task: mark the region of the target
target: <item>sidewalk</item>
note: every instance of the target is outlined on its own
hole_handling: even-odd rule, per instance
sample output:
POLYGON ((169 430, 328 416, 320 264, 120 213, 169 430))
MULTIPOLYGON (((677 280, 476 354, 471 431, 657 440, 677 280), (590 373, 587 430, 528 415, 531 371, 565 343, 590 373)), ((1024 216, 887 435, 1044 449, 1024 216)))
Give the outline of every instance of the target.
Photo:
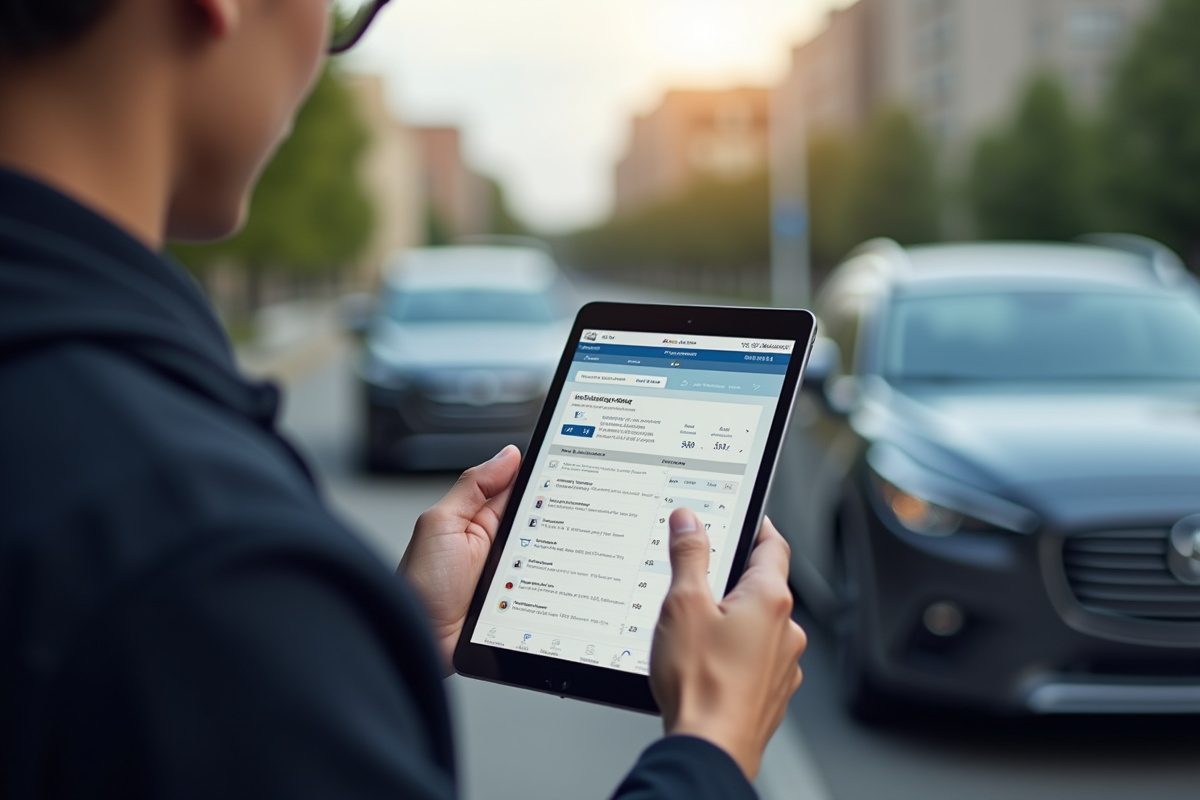
POLYGON ((270 378, 285 384, 294 383, 335 358, 349 347, 351 340, 343 333, 337 315, 337 304, 331 301, 298 301, 265 307, 257 313, 254 324, 254 338, 252 342, 236 347, 236 354, 239 365, 249 375, 260 378, 270 378))

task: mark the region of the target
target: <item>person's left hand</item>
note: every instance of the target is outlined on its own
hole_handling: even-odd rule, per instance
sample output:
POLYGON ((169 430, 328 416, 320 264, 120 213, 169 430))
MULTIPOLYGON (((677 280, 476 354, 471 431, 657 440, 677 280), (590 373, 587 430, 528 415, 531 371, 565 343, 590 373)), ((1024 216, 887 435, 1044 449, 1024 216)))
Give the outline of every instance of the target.
POLYGON ((412 538, 397 570, 416 590, 423 600, 447 668, 447 675, 453 673, 452 656, 467 614, 470 602, 495 537, 521 461, 520 450, 511 444, 489 461, 466 471, 444 498, 418 518, 412 538))

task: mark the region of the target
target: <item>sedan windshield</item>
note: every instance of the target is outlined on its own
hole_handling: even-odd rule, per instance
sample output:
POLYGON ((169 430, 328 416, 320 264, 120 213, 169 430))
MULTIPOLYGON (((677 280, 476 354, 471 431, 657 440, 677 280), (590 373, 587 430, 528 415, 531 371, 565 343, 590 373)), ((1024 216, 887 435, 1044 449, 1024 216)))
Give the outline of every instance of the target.
POLYGON ((559 317, 553 292, 510 292, 482 289, 457 289, 434 290, 388 293, 385 303, 386 314, 393 320, 402 323, 468 322, 549 323, 559 317))
POLYGON ((884 375, 893 380, 1200 380, 1200 304, 1189 297, 1056 292, 999 292, 985 295, 930 296, 902 298, 894 304, 884 351, 884 375))

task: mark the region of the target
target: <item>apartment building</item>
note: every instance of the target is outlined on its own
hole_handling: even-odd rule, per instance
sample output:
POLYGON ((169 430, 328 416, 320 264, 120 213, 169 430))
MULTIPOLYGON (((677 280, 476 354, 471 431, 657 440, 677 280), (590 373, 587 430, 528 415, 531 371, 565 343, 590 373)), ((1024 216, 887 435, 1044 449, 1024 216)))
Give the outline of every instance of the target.
POLYGON ((1137 26, 1155 9, 1159 0, 863 0, 833 13, 825 30, 793 51, 790 74, 776 94, 774 109, 785 125, 801 124, 808 131, 859 131, 877 108, 898 103, 915 110, 934 139, 950 154, 970 145, 978 134, 1008 116, 1031 76, 1043 70, 1059 75, 1070 97, 1083 109, 1094 109, 1103 96, 1137 26))
POLYGON ((371 242, 361 260, 359 278, 368 286, 375 282, 386 259, 393 251, 422 244, 425 237, 425 200, 422 155, 415 133, 387 108, 382 76, 370 74, 350 75, 345 79, 361 119, 370 132, 370 144, 362 160, 361 175, 364 188, 370 197, 375 216, 375 224, 371 242))
POLYGON ((761 169, 766 162, 769 130, 768 109, 769 92, 762 88, 737 88, 723 91, 668 91, 654 111, 634 118, 628 150, 616 167, 616 214, 621 215, 680 193, 700 178, 738 179, 761 169))

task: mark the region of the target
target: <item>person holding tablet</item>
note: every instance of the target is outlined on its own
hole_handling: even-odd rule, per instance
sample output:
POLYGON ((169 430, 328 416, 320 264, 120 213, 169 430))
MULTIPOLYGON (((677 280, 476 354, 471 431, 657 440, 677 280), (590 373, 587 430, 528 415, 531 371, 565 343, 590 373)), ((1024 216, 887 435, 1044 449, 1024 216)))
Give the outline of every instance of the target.
MULTIPOLYGON (((441 685, 521 460, 514 447, 464 474, 447 497, 419 518, 397 579, 325 507, 302 460, 277 430, 278 391, 238 375, 226 337, 195 285, 160 252, 166 238, 213 239, 238 229, 256 176, 289 127, 330 46, 331 0, 0 0, 0 488, 0 796, 8 798, 453 797, 457 794, 452 733, 441 685)), ((692 510, 681 508, 670 515, 670 585, 654 640, 649 675, 668 735, 645 752, 616 793, 620 798, 749 798, 763 751, 799 682, 804 635, 790 618, 787 544, 766 521, 738 586, 719 603, 708 588, 708 538, 692 510)))

